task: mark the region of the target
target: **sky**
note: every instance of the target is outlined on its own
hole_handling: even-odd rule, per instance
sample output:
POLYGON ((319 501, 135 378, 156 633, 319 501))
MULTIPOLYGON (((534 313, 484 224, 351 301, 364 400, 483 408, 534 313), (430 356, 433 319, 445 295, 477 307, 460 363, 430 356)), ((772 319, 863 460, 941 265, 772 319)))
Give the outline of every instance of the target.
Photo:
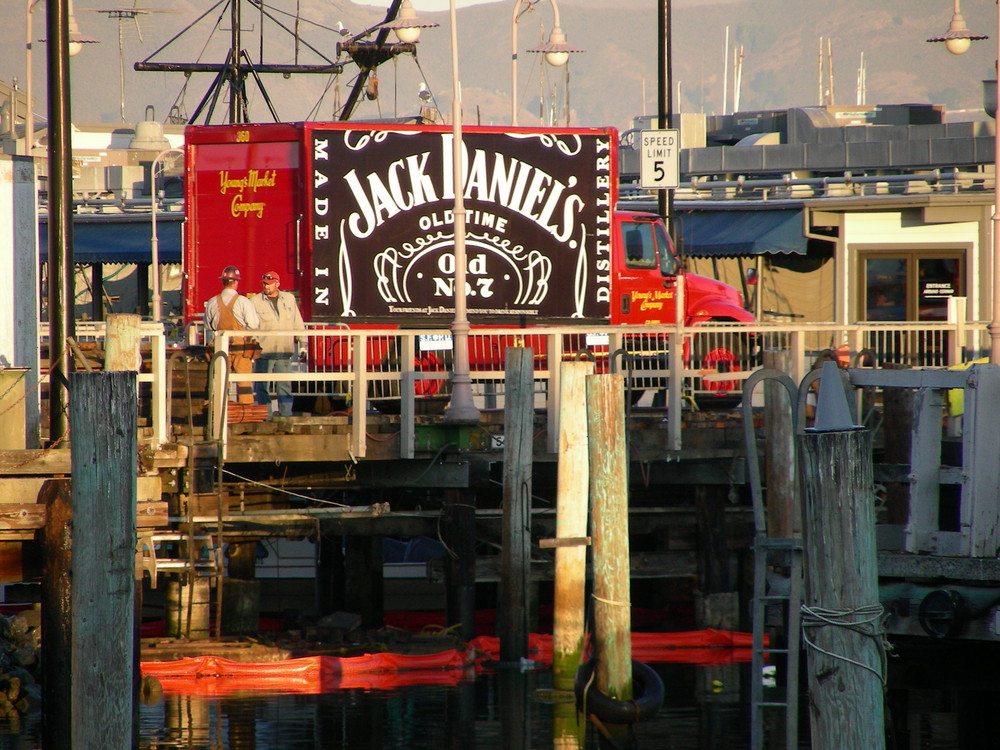
MULTIPOLYGON (((449 0, 411 0, 412 5, 417 12, 424 11, 430 12, 439 11, 447 11, 450 9, 449 0)), ((497 2, 500 0, 456 0, 456 8, 461 8, 491 2, 497 2)), ((387 7, 385 0, 371 0, 369 3, 362 0, 354 0, 355 3, 361 5, 369 5, 382 8, 387 7)))

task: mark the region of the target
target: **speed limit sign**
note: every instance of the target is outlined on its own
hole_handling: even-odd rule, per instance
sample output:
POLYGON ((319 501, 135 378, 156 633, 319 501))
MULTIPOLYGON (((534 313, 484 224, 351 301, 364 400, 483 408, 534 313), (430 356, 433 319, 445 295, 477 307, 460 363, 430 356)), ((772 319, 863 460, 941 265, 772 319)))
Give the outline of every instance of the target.
POLYGON ((679 187, 679 131, 675 129, 640 130, 640 186, 645 189, 671 189, 679 187))

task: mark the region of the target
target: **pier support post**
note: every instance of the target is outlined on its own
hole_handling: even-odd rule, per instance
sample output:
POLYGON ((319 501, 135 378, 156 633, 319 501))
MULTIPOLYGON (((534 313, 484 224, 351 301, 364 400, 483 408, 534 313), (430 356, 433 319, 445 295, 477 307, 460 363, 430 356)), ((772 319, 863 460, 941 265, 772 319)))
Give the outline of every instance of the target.
POLYGON ((134 594, 137 484, 137 411, 136 374, 131 372, 71 373, 70 390, 71 461, 73 486, 72 619, 72 747, 130 750, 133 739, 134 594))
MULTIPOLYGON (((260 583, 256 578, 256 567, 258 542, 254 538, 231 543, 226 550, 229 575, 222 592, 222 620, 220 633, 224 635, 249 635, 257 632, 259 619, 260 583)), ((210 600, 199 603, 195 600, 197 606, 203 606, 206 611, 205 618, 207 622, 210 600)))
MULTIPOLYGON (((633 699, 631 641, 630 564, 624 378, 620 375, 603 374, 586 376, 592 511, 594 626, 597 660, 593 687, 610 698, 627 702, 633 699)), ((624 725, 604 725, 616 747, 626 747, 629 728, 624 725)))
POLYGON ((383 543, 381 536, 365 536, 352 535, 345 537, 344 578, 345 605, 347 610, 361 615, 363 628, 382 628, 384 618, 383 543))
POLYGON ((167 636, 189 640, 207 640, 210 636, 210 586, 209 579, 185 574, 169 578, 166 583, 166 597, 165 630, 167 636))
POLYGON ((445 490, 443 534, 445 543, 450 553, 446 560, 446 621, 448 626, 460 625, 455 635, 466 641, 475 637, 475 569, 476 565, 475 546, 475 530, 476 500, 474 491, 466 489, 456 490, 445 490))
POLYGON ((882 647, 882 609, 878 600, 871 432, 823 424, 828 392, 839 396, 832 408, 848 408, 835 364, 824 366, 815 428, 800 435, 804 498, 804 539, 807 605, 802 618, 803 635, 807 648, 812 746, 816 750, 883 750, 885 746, 884 709, 884 653, 882 647))
MULTIPOLYGON (((108 316, 106 327, 104 371, 117 371, 138 373, 142 366, 141 343, 141 316, 133 314, 113 314, 108 316)), ((133 646, 133 726, 137 743, 138 740, 138 701, 141 679, 141 628, 143 604, 142 571, 140 567, 134 582, 133 646)), ((103 292, 95 302, 99 304, 103 313, 103 292)), ((100 269, 96 270, 101 277, 100 269)))
POLYGON ((72 552, 72 505, 69 479, 46 481, 38 499, 47 508, 41 543, 44 562, 41 586, 41 627, 43 703, 45 707, 45 719, 42 723, 42 745, 45 749, 62 747, 72 731, 72 680, 66 677, 71 674, 71 632, 72 628, 70 604, 72 552))
POLYGON ((344 577, 344 537, 327 533, 320 535, 317 541, 316 592, 317 609, 320 616, 324 616, 344 608, 346 599, 346 591, 344 577))
POLYGON ((589 471, 586 393, 586 377, 593 373, 593 362, 561 362, 559 428, 559 460, 558 464, 553 637, 553 687, 558 690, 572 691, 575 676, 583 655, 587 549, 586 542, 589 508, 589 471))
POLYGON ((698 627, 731 630, 738 630, 738 594, 734 590, 731 555, 726 538, 726 510, 728 503, 726 487, 700 484, 694 488, 694 496, 698 534, 699 590, 696 600, 696 622, 698 627))
POLYGON ((110 314, 107 319, 106 328, 104 370, 109 371, 127 371, 138 372, 141 368, 142 359, 140 346, 141 336, 141 316, 133 314, 110 314))
POLYGON ((512 347, 506 349, 503 483, 501 577, 497 627, 500 640, 500 659, 507 662, 516 661, 527 656, 528 644, 528 601, 530 593, 532 458, 533 420, 533 352, 532 348, 512 347))

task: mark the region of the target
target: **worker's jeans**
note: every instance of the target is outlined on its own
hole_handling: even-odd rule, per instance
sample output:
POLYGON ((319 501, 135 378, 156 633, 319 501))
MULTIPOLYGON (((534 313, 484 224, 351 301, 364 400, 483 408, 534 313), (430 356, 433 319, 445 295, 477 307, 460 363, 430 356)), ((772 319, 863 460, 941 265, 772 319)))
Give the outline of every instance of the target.
MULTIPOLYGON (((259 373, 288 373, 293 371, 291 355, 287 353, 262 353, 254 363, 254 372, 259 373)), ((276 381, 274 384, 278 402, 279 414, 284 417, 292 417, 293 399, 290 381, 276 381)), ((256 403, 270 405, 271 399, 267 381, 259 381, 254 383, 256 403)))

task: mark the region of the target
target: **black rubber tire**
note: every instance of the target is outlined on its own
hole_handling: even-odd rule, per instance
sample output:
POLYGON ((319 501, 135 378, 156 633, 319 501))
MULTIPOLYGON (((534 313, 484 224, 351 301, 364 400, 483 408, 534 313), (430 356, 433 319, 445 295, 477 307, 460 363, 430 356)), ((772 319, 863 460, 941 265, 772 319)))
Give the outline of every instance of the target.
POLYGON ((632 660, 633 686, 633 701, 621 701, 608 697, 592 686, 587 690, 596 666, 596 659, 591 659, 578 668, 574 683, 574 690, 578 709, 596 717, 604 723, 613 724, 630 725, 653 717, 662 706, 664 698, 664 685, 659 675, 649 666, 636 660, 632 660))

